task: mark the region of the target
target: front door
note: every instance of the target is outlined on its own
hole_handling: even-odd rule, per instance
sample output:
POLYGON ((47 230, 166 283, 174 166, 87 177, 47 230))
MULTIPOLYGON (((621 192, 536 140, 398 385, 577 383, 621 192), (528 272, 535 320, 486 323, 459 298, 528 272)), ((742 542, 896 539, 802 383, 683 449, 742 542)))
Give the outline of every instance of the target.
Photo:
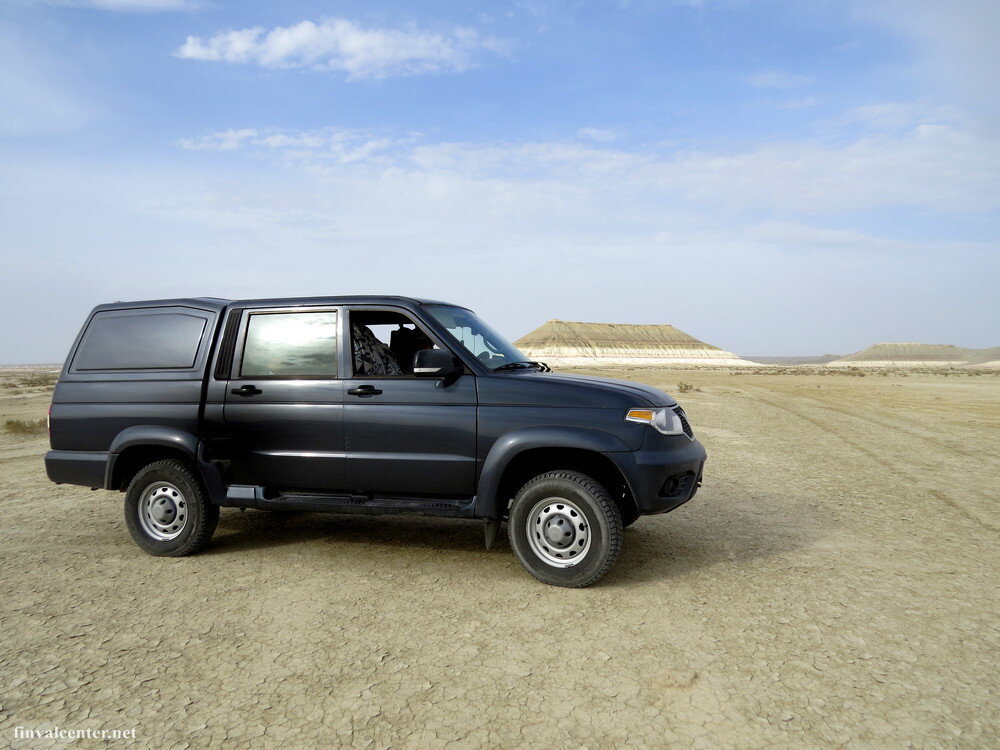
POLYGON ((224 415, 232 446, 233 476, 246 478, 271 490, 299 490, 321 492, 343 492, 345 488, 342 381, 338 376, 338 310, 334 308, 301 308, 245 310, 235 352, 232 379, 227 383, 224 415))
POLYGON ((350 373, 345 373, 343 417, 349 491, 379 495, 418 495, 436 497, 470 497, 475 493, 477 405, 475 377, 466 373, 444 388, 440 380, 415 377, 412 373, 412 358, 417 349, 444 346, 402 311, 359 307, 350 310, 343 339, 351 341, 350 373))

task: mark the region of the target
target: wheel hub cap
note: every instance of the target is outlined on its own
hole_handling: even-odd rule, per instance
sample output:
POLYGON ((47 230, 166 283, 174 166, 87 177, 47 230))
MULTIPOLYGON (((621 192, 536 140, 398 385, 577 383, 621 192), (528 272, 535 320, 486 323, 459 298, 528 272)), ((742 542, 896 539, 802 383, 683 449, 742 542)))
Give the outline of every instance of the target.
POLYGON ((171 522, 176 514, 176 510, 173 502, 164 498, 160 498, 153 506, 151 510, 151 514, 154 520, 161 524, 167 524, 171 522))
POLYGON ((580 507, 574 502, 564 498, 550 497, 537 503, 528 515, 526 525, 527 536, 532 550, 543 561, 556 567, 568 567, 578 564, 587 554, 591 545, 591 535, 588 523, 580 507))
POLYGON ((147 535, 159 541, 169 541, 180 535, 186 527, 189 515, 185 496, 176 486, 168 482, 155 482, 146 487, 140 498, 138 512, 140 526, 147 535))
POLYGON ((568 516, 556 515, 551 517, 545 522, 544 529, 544 535, 551 545, 560 549, 563 549, 571 546, 576 536, 576 529, 571 520, 568 516))

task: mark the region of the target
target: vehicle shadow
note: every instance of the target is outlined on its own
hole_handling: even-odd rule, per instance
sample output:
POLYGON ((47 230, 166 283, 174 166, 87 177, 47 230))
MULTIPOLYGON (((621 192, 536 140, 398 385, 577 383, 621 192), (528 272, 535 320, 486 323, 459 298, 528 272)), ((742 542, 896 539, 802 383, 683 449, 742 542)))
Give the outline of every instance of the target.
MULTIPOLYGON (((693 502, 665 515, 641 518, 625 532, 625 543, 618 562, 598 586, 632 585, 682 576, 714 565, 741 564, 750 560, 783 554, 814 543, 836 530, 836 522, 809 497, 770 496, 727 488, 728 492, 701 492, 693 502)), ((462 562, 496 568, 497 574, 505 577, 512 568, 504 558, 502 571, 497 555, 512 555, 504 526, 491 552, 484 551, 482 521, 420 517, 342 515, 300 512, 273 512, 224 510, 215 539, 202 555, 229 555, 246 551, 320 542, 343 548, 360 547, 407 552, 446 553, 470 558, 462 562)))
MULTIPOLYGON (((218 529, 210 545, 201 555, 224 554, 313 542, 322 542, 340 545, 358 545, 406 549, 476 550, 483 551, 482 521, 412 516, 339 514, 287 511, 278 512, 249 510, 244 513, 233 510, 223 510, 218 529)), ((498 537, 498 545, 507 541, 498 537)))

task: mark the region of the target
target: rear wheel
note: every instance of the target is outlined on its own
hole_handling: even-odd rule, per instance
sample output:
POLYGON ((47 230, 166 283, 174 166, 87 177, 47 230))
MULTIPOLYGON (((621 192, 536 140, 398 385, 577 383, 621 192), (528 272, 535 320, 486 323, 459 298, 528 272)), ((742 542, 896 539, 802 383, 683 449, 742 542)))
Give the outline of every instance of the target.
POLYGON ((132 538, 144 551, 157 556, 183 556, 197 552, 207 544, 217 525, 219 514, 218 507, 209 501, 198 479, 188 465, 178 460, 168 459, 152 463, 139 470, 130 483, 126 495, 124 505, 126 522, 132 538))
POLYGON ((605 488, 591 477, 575 471, 552 471, 537 476, 525 484, 517 494, 511 506, 508 521, 508 532, 512 548, 523 567, 537 579, 548 584, 567 587, 585 587, 595 582, 611 568, 619 554, 623 539, 621 513, 605 488))

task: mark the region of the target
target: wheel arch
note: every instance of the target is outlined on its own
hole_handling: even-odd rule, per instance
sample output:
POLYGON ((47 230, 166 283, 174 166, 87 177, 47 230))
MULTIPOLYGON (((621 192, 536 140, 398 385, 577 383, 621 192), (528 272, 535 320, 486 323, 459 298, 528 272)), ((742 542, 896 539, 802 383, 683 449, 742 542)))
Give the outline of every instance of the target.
POLYGON ((628 509, 637 511, 629 462, 623 459, 630 456, 627 446, 614 435, 584 428, 554 428, 542 427, 513 431, 497 440, 484 462, 477 493, 477 516, 498 519, 505 515, 510 501, 519 488, 533 476, 550 470, 563 469, 578 471, 592 477, 604 486, 624 513, 628 509))
POLYGON ((197 461, 198 441, 196 436, 178 429, 154 425, 152 426, 136 426, 125 429, 113 440, 109 453, 105 479, 105 489, 124 490, 137 471, 147 464, 157 460, 172 458, 183 460, 195 470, 196 474, 202 475, 197 461))

